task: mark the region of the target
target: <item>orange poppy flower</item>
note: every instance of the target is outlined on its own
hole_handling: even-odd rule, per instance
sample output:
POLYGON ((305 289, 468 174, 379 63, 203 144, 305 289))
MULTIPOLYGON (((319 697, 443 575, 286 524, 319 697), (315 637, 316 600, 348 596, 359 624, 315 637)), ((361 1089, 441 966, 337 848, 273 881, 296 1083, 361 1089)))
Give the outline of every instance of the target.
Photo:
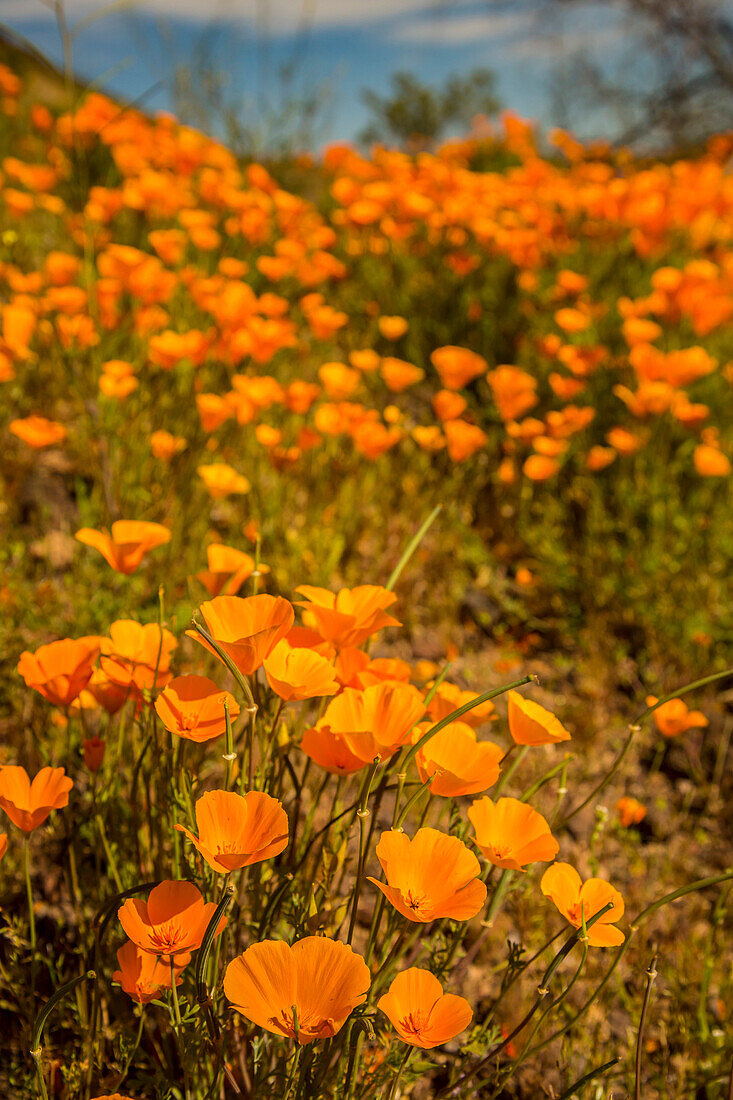
MULTIPOLYGON (((703 728, 709 726, 709 721, 702 712, 689 709, 683 699, 677 698, 668 701, 657 708, 653 713, 654 721, 660 733, 667 738, 672 738, 692 728, 703 728)), ((646 700, 648 706, 653 706, 657 701, 657 697, 649 695, 646 700)))
POLYGON ((424 715, 424 705, 422 697, 415 687, 407 684, 382 682, 370 686, 362 691, 348 688, 330 702, 319 725, 320 729, 327 729, 343 738, 350 752, 364 763, 370 763, 378 755, 384 760, 392 755, 407 741, 414 726, 424 715))
POLYGON ((538 400, 536 392, 537 380, 519 368, 508 365, 502 365, 488 373, 487 377, 493 396, 501 417, 505 421, 515 419, 536 405, 538 400))
POLYGON ((465 998, 451 994, 444 994, 439 980, 429 970, 413 967, 397 974, 386 993, 377 1001, 377 1008, 385 1013, 402 1040, 410 1045, 424 1049, 431 1049, 446 1043, 468 1027, 473 1016, 473 1010, 465 998))
POLYGON ((155 623, 143 625, 131 620, 119 620, 110 625, 110 639, 102 639, 101 670, 108 681, 131 691, 139 698, 143 692, 162 688, 171 679, 170 662, 172 651, 177 647, 177 641, 171 632, 155 623))
POLYGON ((134 1100, 134 1098, 124 1095, 117 1093, 113 1094, 105 1094, 95 1097, 91 1098, 91 1100, 134 1100))
POLYGON ((377 323, 380 333, 385 339, 393 341, 397 340, 407 332, 409 325, 406 319, 398 315, 388 316, 379 316, 377 323))
POLYGON ((247 1019, 271 1033, 295 1039, 300 1045, 337 1034, 354 1008, 364 1002, 372 978, 363 958, 342 942, 314 936, 305 938, 290 946, 281 941, 266 940, 254 944, 228 965, 224 980, 224 992, 229 1001, 247 1019))
POLYGON ((459 390, 487 370, 487 364, 485 359, 468 349, 452 345, 447 345, 434 350, 431 355, 430 359, 440 378, 442 385, 448 390, 459 390))
MULTIPOLYGON (((478 698, 478 694, 469 690, 463 690, 448 681, 443 681, 439 686, 428 707, 429 717, 436 723, 474 699, 478 698)), ((459 720, 475 729, 487 721, 493 721, 497 718, 493 701, 489 700, 476 706, 462 716, 459 720)))
POLYGON ((638 824, 646 817, 647 809, 645 805, 638 800, 632 797, 623 797, 616 802, 616 807, 621 825, 626 828, 638 824))
POLYGON ((397 596, 381 586, 367 585, 358 586, 352 589, 344 588, 335 594, 326 589, 301 584, 296 590, 306 597, 307 602, 302 602, 296 605, 307 609, 307 613, 314 621, 321 636, 339 649, 358 646, 370 636, 386 626, 400 626, 400 622, 386 613, 385 609, 396 602, 397 596))
POLYGON ((346 739, 326 726, 322 725, 306 730, 303 736, 300 747, 316 764, 332 774, 345 775, 354 773, 365 767, 367 762, 352 752, 346 739))
POLYGON ((571 739, 571 735, 551 712, 533 701, 526 699, 513 689, 507 693, 508 707, 508 722, 511 735, 516 744, 533 746, 537 745, 552 744, 571 739))
POLYGON ((488 441, 488 437, 482 429, 460 418, 445 421, 443 428, 450 460, 457 463, 467 460, 484 447, 488 441))
POLYGON ((121 520, 112 524, 111 531, 83 528, 74 534, 77 540, 98 550, 111 567, 118 572, 128 574, 135 572, 148 552, 153 549, 170 541, 171 533, 166 527, 153 522, 121 520))
POLYGON ((166 462, 170 462, 175 456, 183 451, 186 447, 187 443, 184 437, 176 436, 162 429, 153 432, 150 437, 150 445, 152 453, 156 459, 166 462))
MULTIPOLYGON (((454 721, 432 736, 416 755, 415 762, 421 779, 424 783, 431 775, 435 777, 430 787, 431 794, 448 797, 480 793, 493 785, 499 777, 501 760, 505 752, 500 747, 490 742, 477 742, 475 730, 464 721, 454 721)), ((429 726, 419 726, 413 737, 413 741, 426 732, 429 726)))
POLYGON ((544 817, 530 806, 516 799, 504 797, 494 803, 488 796, 473 802, 467 814, 476 831, 475 843, 487 859, 496 866, 511 870, 523 871, 528 863, 553 860, 559 849, 559 844, 551 834, 550 827, 544 817))
POLYGON ((222 735, 226 728, 224 704, 228 702, 230 719, 233 723, 240 711, 238 703, 231 694, 218 688, 215 682, 205 677, 197 675, 184 675, 171 680, 155 701, 155 710, 168 731, 193 742, 204 743, 222 735))
POLYGON ((586 331, 591 325, 591 319, 586 312, 575 308, 567 307, 558 310, 554 316, 555 321, 559 328, 566 333, 575 334, 586 331))
POLYGON ((727 456, 721 451, 719 447, 706 444, 700 444, 694 448, 693 457, 694 466, 699 475, 709 477, 724 477, 730 475, 732 468, 731 463, 727 456))
POLYGON ((381 376, 387 387, 392 393, 399 393, 422 380, 425 375, 424 370, 404 360, 393 357, 384 357, 381 362, 380 371, 381 376))
POLYGON ((8 845, 8 841, 7 834, 3 833, 0 836, 0 860, 2 860, 5 855, 7 851, 8 845))
POLYGON ((376 849, 376 853, 387 879, 386 885, 371 877, 369 881, 378 887, 398 912, 413 922, 426 923, 444 917, 456 920, 468 920, 475 916, 486 902, 487 888, 480 878, 480 866, 477 858, 461 840, 432 828, 419 828, 411 841, 404 832, 392 830, 382 834, 376 849))
POLYGON ((96 737, 84 739, 82 746, 83 756, 85 764, 91 772, 96 773, 101 768, 104 758, 106 747, 106 743, 103 739, 96 737))
POLYGON ((230 466, 224 463, 216 463, 211 465, 202 465, 197 467, 197 472, 202 479, 209 494, 215 500, 219 500, 231 495, 240 495, 248 493, 251 487, 250 483, 244 476, 239 474, 230 466))
POLYGON ((91 706, 93 701, 94 705, 101 706, 110 716, 118 712, 127 700, 129 693, 129 684, 118 684, 111 681, 101 669, 95 669, 89 682, 79 699, 81 705, 86 706, 88 701, 91 706))
MULTIPOLYGON (((236 595, 242 585, 252 574, 255 568, 255 561, 249 554, 224 544, 212 543, 207 548, 207 556, 208 570, 202 571, 196 574, 197 579, 202 583, 211 596, 226 595, 236 595)), ((260 564, 259 569, 262 574, 268 572, 270 567, 260 564)))
POLYGON ((355 350, 349 353, 349 361, 353 367, 365 373, 369 373, 378 369, 380 362, 380 357, 377 352, 372 349, 364 349, 360 350, 355 350))
POLYGON ((433 396, 431 403, 436 416, 440 421, 446 421, 460 417, 467 408, 467 403, 463 396, 448 389, 443 389, 433 396))
POLYGON ((612 906, 588 931, 588 943, 592 946, 617 946, 624 942, 626 936, 614 925, 624 914, 624 902, 619 892, 607 881, 597 878, 592 878, 583 883, 577 871, 569 864, 560 862, 552 865, 544 873, 540 884, 543 894, 551 899, 561 913, 576 928, 581 928, 583 917, 587 921, 611 901, 612 906))
POLYGON ((547 456, 540 454, 533 454, 526 459, 523 466, 523 472, 530 480, 537 481, 541 481, 546 480, 556 474, 560 468, 560 464, 556 458, 547 456))
POLYGON ((326 658, 315 652, 301 647, 295 648, 288 644, 287 640, 283 639, 278 643, 264 662, 265 673, 269 684, 273 691, 285 701, 295 701, 337 694, 340 686, 335 676, 333 665, 326 658))
POLYGON ((361 376, 358 371, 340 362, 329 362, 324 364, 319 368, 318 377, 329 397, 335 400, 342 400, 347 399, 355 393, 361 384, 361 376))
POLYGON ((617 456, 616 450, 612 447, 605 447, 601 445, 595 445, 589 449, 586 459, 586 466, 592 472, 598 472, 613 463, 617 456))
POLYGON ((196 396, 197 410, 203 431, 207 433, 213 432, 232 416, 232 407, 224 398, 217 394, 209 393, 201 393, 196 396))
MULTIPOLYGON (((159 998, 161 991, 171 989, 171 974, 170 965, 161 961, 159 957, 143 950, 129 939, 116 953, 119 967, 112 975, 112 980, 118 982, 124 991, 137 1003, 146 1004, 159 998)), ((177 966, 176 971, 176 985, 180 983, 183 966, 177 966)))
MULTIPOLYGON (((118 916, 126 935, 142 950, 154 955, 177 959, 180 965, 200 945, 207 927, 217 907, 215 902, 205 903, 198 888, 190 882, 184 881, 165 880, 152 889, 147 901, 135 898, 128 898, 118 910, 118 916)), ((220 934, 227 921, 223 917, 215 934, 220 934)))
POLYGON ((187 836, 213 870, 224 874, 276 856, 287 846, 289 834, 288 820, 280 802, 263 792, 251 791, 243 795, 221 789, 204 794, 196 803, 195 810, 198 837, 179 823, 174 827, 187 836))
POLYGON ((28 834, 42 824, 54 809, 62 808, 68 805, 68 795, 73 786, 72 780, 66 776, 64 768, 43 767, 31 781, 24 767, 12 765, 0 766, 0 805, 14 824, 28 834))
POLYGON ((43 417, 34 415, 25 418, 12 420, 8 426, 9 431, 28 445, 34 448, 39 449, 61 443, 66 439, 67 433, 63 425, 43 417))
POLYGON ((65 707, 77 698, 92 677, 93 665, 99 652, 99 643, 96 639, 64 639, 41 646, 33 653, 24 650, 19 660, 17 670, 24 679, 27 686, 32 687, 56 706, 65 707))
MULTIPOLYGON (((250 597, 220 596, 201 605, 200 611, 210 634, 243 675, 250 675, 260 667, 280 640, 288 634, 294 622, 294 608, 286 599, 265 594, 250 597)), ((218 657, 214 648, 196 631, 186 631, 192 637, 218 657)))

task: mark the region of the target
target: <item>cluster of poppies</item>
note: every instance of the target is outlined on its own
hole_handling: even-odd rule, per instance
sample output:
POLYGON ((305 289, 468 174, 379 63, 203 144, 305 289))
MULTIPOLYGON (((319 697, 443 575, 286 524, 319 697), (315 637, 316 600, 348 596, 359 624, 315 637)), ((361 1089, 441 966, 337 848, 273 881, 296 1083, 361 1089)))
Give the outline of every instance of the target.
MULTIPOLYGON (((54 118, 46 109, 29 111, 35 162, 7 155, 1 163, 0 206, 14 234, 50 224, 58 244, 37 266, 11 261, 0 264, 3 293, 0 381, 25 376, 54 348, 90 363, 87 397, 128 408, 131 422, 150 407, 148 448, 159 462, 170 463, 185 450, 196 456, 202 486, 214 500, 249 492, 251 479, 216 450, 247 425, 258 452, 280 472, 301 470, 309 452, 349 438, 358 454, 372 461, 401 443, 459 464, 488 452, 500 483, 553 478, 565 464, 594 474, 646 446, 651 422, 667 417, 675 422, 679 447, 694 432, 694 467, 700 476, 727 476, 731 464, 715 418, 717 400, 729 385, 730 368, 696 340, 718 337, 733 313, 733 268, 728 243, 733 205, 724 166, 729 146, 714 139, 701 160, 647 169, 580 151, 566 135, 553 135, 564 160, 541 156, 531 127, 508 115, 496 143, 518 162, 504 174, 470 170, 480 141, 451 143, 433 155, 410 156, 378 149, 370 158, 340 146, 327 150, 319 169, 332 198, 330 213, 282 189, 261 164, 242 169, 231 152, 167 117, 151 118, 92 93, 73 112, 54 118), (386 311, 390 300, 357 303, 351 281, 368 279, 367 260, 388 255, 397 266, 421 258, 420 277, 455 280, 459 310, 482 349, 449 342, 426 346, 418 318, 386 311), (662 263, 652 271, 647 293, 609 299, 607 288, 572 266, 572 242, 611 250, 626 240, 641 259, 663 258, 685 234, 692 258, 678 267, 662 263), (485 267, 499 258, 514 267, 528 336, 517 345, 517 363, 492 362, 483 333, 485 267), (114 162, 115 182, 90 186, 79 210, 62 198, 73 176, 72 151, 91 153, 102 146, 114 162), (180 436, 153 418, 161 415, 160 390, 180 394, 184 385, 199 416, 180 436), (143 232, 133 246, 127 228, 132 213, 143 232), (119 359, 120 332, 136 352, 119 359)), ((85 414, 82 406, 62 423, 40 408, 9 419, 8 429, 31 448, 73 444, 85 414)), ((9 125, 20 125, 14 97, 4 99, 9 125)), ((366 284, 361 295, 384 291, 366 284)))
MULTIPOLYGON (((383 627, 400 625, 392 613, 396 595, 381 586, 366 585, 337 592, 301 585, 303 625, 295 625, 295 607, 284 597, 219 595, 201 605, 189 635, 213 654, 245 692, 240 702, 210 678, 194 673, 174 676, 169 663, 177 640, 162 626, 125 620, 111 624, 109 638, 66 639, 23 654, 17 667, 27 684, 66 712, 100 709, 112 715, 128 702, 139 714, 152 708, 171 738, 203 745, 227 737, 227 787, 206 791, 190 808, 195 821, 175 823, 209 869, 226 882, 232 873, 278 856, 287 848, 293 828, 280 800, 263 789, 244 790, 244 762, 238 792, 227 788, 235 778, 232 724, 259 709, 251 703, 254 693, 267 713, 267 689, 276 700, 272 741, 283 706, 306 701, 300 750, 327 773, 340 777, 382 768, 386 776, 399 760, 402 779, 444 800, 482 793, 496 784, 509 751, 476 736, 478 727, 497 719, 493 703, 444 680, 419 690, 408 662, 370 657, 366 646, 383 627), (316 725, 307 723, 307 700, 322 701, 316 725)), ((364 957, 340 940, 328 935, 254 942, 228 964, 222 989, 232 1006, 256 1025, 302 1044, 337 1034, 354 1009, 367 1000, 373 975, 364 957)), ((541 890, 591 946, 618 946, 625 938, 616 925, 625 908, 614 886, 596 877, 584 882, 571 864, 553 861, 560 848, 545 817, 523 800, 483 794, 467 808, 474 847, 492 867, 521 872, 535 862, 552 862, 540 881, 541 890)), ((368 878, 401 918, 419 926, 444 919, 465 923, 479 914, 487 902, 487 886, 475 850, 456 835, 423 824, 409 835, 399 823, 381 834, 374 849, 385 879, 368 878)), ((119 907, 119 921, 129 940, 117 951, 118 969, 112 976, 132 999, 144 1005, 176 987, 218 910, 191 881, 168 879, 153 888, 146 901, 130 897, 119 907)), ((431 971, 412 966, 397 973, 377 1004, 405 1043, 428 1048, 448 1042, 468 1026, 473 1012, 465 997, 445 993, 431 971)), ((0 768, 0 804, 18 827, 30 833, 56 808, 66 806, 72 782, 61 769, 44 768, 31 782, 21 767, 0 768)), ((512 746, 560 744, 571 737, 555 715, 515 690, 509 690, 507 719, 512 746)), ((130 540, 133 527, 118 523, 112 533, 80 532, 120 571, 164 540, 136 525, 137 547, 130 540)), ((92 772, 102 765, 105 742, 84 740, 84 757, 92 772)), ((272 744, 256 762, 261 786, 272 786, 274 771, 266 767, 272 744)), ((242 759, 256 752, 244 726, 242 759)), ((212 933, 218 937, 227 923, 222 915, 212 933)))

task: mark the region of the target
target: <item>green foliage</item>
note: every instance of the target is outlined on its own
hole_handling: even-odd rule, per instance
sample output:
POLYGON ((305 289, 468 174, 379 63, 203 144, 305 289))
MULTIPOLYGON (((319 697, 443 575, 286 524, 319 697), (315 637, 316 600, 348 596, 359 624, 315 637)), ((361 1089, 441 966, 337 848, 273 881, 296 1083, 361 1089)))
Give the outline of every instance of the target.
POLYGON ((430 86, 408 72, 396 72, 391 79, 391 94, 382 95, 370 89, 364 90, 362 99, 373 117, 359 136, 363 143, 381 142, 416 147, 431 147, 452 128, 459 130, 466 129, 476 115, 493 115, 498 111, 500 103, 495 93, 495 76, 489 69, 478 68, 467 74, 448 77, 441 87, 430 86))

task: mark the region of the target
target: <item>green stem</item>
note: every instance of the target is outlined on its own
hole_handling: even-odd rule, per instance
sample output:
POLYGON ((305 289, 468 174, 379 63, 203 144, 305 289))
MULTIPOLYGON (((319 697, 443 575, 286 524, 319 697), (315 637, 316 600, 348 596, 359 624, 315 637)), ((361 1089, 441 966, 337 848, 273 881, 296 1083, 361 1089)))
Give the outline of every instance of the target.
POLYGON ((403 570, 417 549, 428 530, 442 510, 442 505, 437 505, 422 524, 404 551, 392 572, 385 586, 386 590, 392 590, 397 582, 403 570))
POLYGON ((29 918, 29 926, 31 949, 34 954, 36 950, 36 934, 34 909, 30 871, 30 834, 26 834, 24 844, 24 869, 27 895, 29 918))
POLYGON ((434 773, 425 780, 409 798, 401 812, 398 814, 396 822, 392 826, 393 830, 402 831, 403 824, 411 808, 426 790, 430 794, 431 785, 436 776, 434 773))
POLYGON ((132 1061, 141 1041, 145 1022, 145 1007, 142 1003, 140 1006, 140 1017, 136 1037, 133 1045, 127 1056, 120 1076, 114 1087, 116 1092, 118 1092, 129 1072, 132 1061))
POLYGON ((492 924, 500 905, 504 898, 513 875, 512 871, 503 869, 492 895, 491 901, 485 919, 486 924, 492 924))
POLYGON ((415 1049, 413 1046, 409 1046, 400 1064, 397 1072, 393 1080, 387 1100, 394 1100, 397 1094, 397 1090, 404 1071, 415 1049))
POLYGON ((634 1100, 641 1100, 641 1075, 643 1044, 643 1036, 647 1013, 651 997, 652 987, 657 976, 656 963, 657 955, 655 954, 646 973, 646 985, 640 1018, 637 1040, 635 1063, 635 1077, 634 1100))
POLYGON ((233 746, 233 736, 228 699, 224 698, 225 724, 226 752, 223 758, 226 763, 225 790, 229 791, 231 784, 232 769, 236 756, 233 746))
POLYGON ((418 752, 431 738, 448 725, 457 720, 474 708, 507 692, 532 682, 535 678, 530 674, 521 679, 477 696, 472 700, 455 710, 428 729, 413 745, 401 765, 401 770, 406 771, 418 752))
POLYGON ((360 829, 360 842, 357 875, 353 895, 347 943, 351 944, 356 923, 362 878, 366 856, 366 836, 367 820, 369 816, 368 801, 372 783, 378 767, 382 759, 378 754, 374 759, 363 783, 359 807, 356 812, 359 819, 360 829))

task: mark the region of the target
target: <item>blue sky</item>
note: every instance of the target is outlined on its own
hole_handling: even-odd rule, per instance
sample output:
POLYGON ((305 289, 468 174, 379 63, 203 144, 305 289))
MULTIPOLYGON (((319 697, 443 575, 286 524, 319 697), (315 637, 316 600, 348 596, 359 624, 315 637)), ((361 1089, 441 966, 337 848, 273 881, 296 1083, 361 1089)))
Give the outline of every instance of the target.
MULTIPOLYGON (((196 71, 190 61, 203 42, 211 62, 227 76, 226 99, 238 105, 243 118, 257 127, 282 97, 281 67, 293 63, 292 91, 301 94, 323 86, 325 106, 315 136, 316 143, 353 139, 367 119, 359 94, 366 87, 385 92, 392 72, 408 69, 430 84, 481 65, 495 70, 499 95, 504 105, 547 126, 555 122, 550 92, 551 76, 580 50, 606 64, 623 63, 627 30, 609 5, 589 0, 553 29, 538 21, 533 0, 228 0, 143 0, 106 3, 95 0, 67 0, 68 19, 74 31, 74 64, 79 73, 128 98, 143 96, 146 109, 174 109, 173 74, 176 67, 196 71)), ((60 38, 54 19, 42 0, 0 0, 0 21, 24 36, 54 61, 62 59, 60 38)), ((586 121, 586 136, 604 132, 608 120, 590 113, 586 121)))

